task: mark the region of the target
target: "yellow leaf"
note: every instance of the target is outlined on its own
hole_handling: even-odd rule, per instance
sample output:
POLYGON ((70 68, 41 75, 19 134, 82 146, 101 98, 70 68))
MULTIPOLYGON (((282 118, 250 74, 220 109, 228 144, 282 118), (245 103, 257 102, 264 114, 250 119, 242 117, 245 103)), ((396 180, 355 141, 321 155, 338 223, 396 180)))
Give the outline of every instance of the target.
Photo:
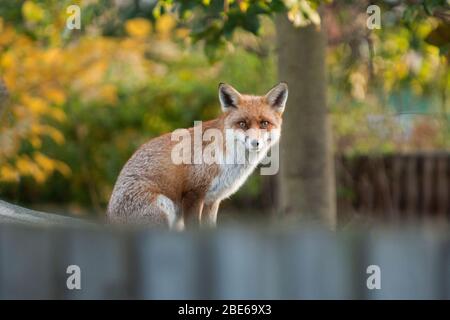
POLYGON ((36 168, 33 172, 32 175, 35 180, 38 184, 41 184, 45 182, 46 178, 47 177, 45 173, 37 167, 36 168))
POLYGON ((35 152, 33 156, 33 157, 35 161, 45 172, 50 173, 55 170, 54 160, 51 159, 43 154, 39 152, 35 152))
POLYGON ((27 95, 29 94, 24 94, 22 97, 21 102, 32 112, 36 114, 43 114, 47 112, 48 111, 48 107, 45 100, 42 99, 38 97, 34 97, 27 95))
POLYGON ((316 10, 311 6, 311 3, 305 0, 285 0, 283 1, 288 11, 288 17, 295 27, 304 27, 312 23, 317 26, 321 25, 320 24, 320 17, 316 10))
POLYGON ((190 30, 187 28, 177 28, 176 31, 176 36, 179 38, 183 39, 188 37, 190 33, 190 30))
POLYGON ((131 19, 126 21, 125 25, 125 29, 128 34, 133 37, 141 38, 145 37, 149 35, 151 31, 151 26, 150 22, 146 19, 142 18, 134 18, 136 19, 131 19))
POLYGON ((62 133, 56 129, 52 127, 48 126, 42 126, 42 133, 47 135, 58 144, 60 145, 64 143, 65 139, 62 133))
POLYGON ((8 69, 6 68, 14 68, 16 65, 16 61, 15 57, 13 53, 8 51, 3 54, 0 61, 0 66, 1 64, 2 68, 8 69))
POLYGON ((55 108, 51 108, 49 111, 49 115, 54 119, 60 122, 65 122, 67 119, 67 117, 65 113, 61 109, 55 108))
POLYGON ((32 1, 28 1, 23 2, 22 9, 22 13, 26 20, 33 22, 38 22, 42 20, 44 18, 45 12, 40 6, 32 1))
POLYGON ((69 166, 66 164, 60 161, 55 160, 55 169, 60 172, 63 176, 67 177, 71 175, 72 172, 69 166))
POLYGON ((107 61, 99 60, 91 64, 89 68, 79 75, 78 82, 74 82, 81 86, 80 89, 83 90, 96 86, 101 83, 104 77, 108 67, 107 61))
POLYGON ((37 183, 44 183, 48 175, 45 171, 41 168, 31 159, 27 156, 26 155, 18 158, 16 162, 16 166, 18 170, 20 175, 25 176, 30 176, 34 178, 37 183))
POLYGON ((21 175, 32 175, 34 170, 35 170, 34 166, 35 166, 33 162, 31 162, 29 158, 26 156, 21 156, 23 157, 19 157, 16 162, 16 166, 18 170, 21 175))
POLYGON ((62 105, 66 101, 66 97, 64 91, 54 88, 44 88, 43 92, 45 97, 52 102, 58 105, 62 105))
POLYGON ((176 24, 175 18, 167 14, 162 16, 156 21, 156 29, 157 33, 163 37, 167 37, 174 28, 176 24))
POLYGON ((13 167, 9 165, 6 165, 0 168, 0 181, 5 182, 17 182, 19 179, 19 173, 13 167))
POLYGON ((35 137, 31 137, 30 140, 31 145, 36 149, 37 149, 41 148, 42 144, 42 140, 38 137, 34 136, 35 137))
POLYGON ((117 89, 114 85, 110 84, 105 84, 100 88, 99 95, 101 98, 103 100, 111 104, 115 104, 117 101, 117 89))
POLYGON ((51 66, 59 66, 67 62, 68 61, 64 61, 64 58, 62 54, 62 50, 59 48, 53 47, 55 48, 50 48, 44 52, 42 54, 42 62, 51 66))
POLYGON ((242 1, 238 3, 239 5, 239 7, 242 12, 246 12, 249 7, 250 4, 249 1, 242 1))
POLYGON ((3 26, 2 30, 0 33, 0 46, 8 45, 9 44, 15 40, 16 36, 15 30, 12 28, 7 26, 3 26))
POLYGON ((63 144, 65 140, 64 135, 59 131, 55 128, 47 125, 43 125, 35 123, 33 123, 30 127, 30 133, 36 135, 46 135, 48 136, 58 144, 63 144))

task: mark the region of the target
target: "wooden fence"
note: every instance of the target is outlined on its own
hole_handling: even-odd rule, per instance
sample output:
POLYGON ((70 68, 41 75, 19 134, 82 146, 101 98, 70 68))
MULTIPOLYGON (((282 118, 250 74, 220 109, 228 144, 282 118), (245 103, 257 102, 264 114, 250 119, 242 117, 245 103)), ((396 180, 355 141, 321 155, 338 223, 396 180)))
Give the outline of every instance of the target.
POLYGON ((353 211, 383 218, 424 217, 441 217, 450 218, 450 153, 414 153, 414 154, 375 156, 339 157, 336 162, 337 184, 340 212, 353 211))
POLYGON ((249 228, 232 226, 215 230, 174 233, 158 230, 119 230, 44 214, 49 223, 35 220, 41 214, 33 211, 34 219, 28 220, 21 208, 0 203, 0 217, 4 216, 5 208, 10 219, 0 223, 0 299, 24 298, 31 299, 213 299, 383 299, 425 299, 450 298, 450 242, 448 230, 427 229, 414 227, 399 229, 348 230, 344 232, 330 232, 313 226, 293 227, 286 229, 249 228), (68 290, 67 284, 69 265, 77 265, 81 271, 81 289, 68 290), (381 289, 369 289, 367 268, 372 265, 379 267, 381 289), (20 221, 11 221, 15 211, 22 215, 20 221))

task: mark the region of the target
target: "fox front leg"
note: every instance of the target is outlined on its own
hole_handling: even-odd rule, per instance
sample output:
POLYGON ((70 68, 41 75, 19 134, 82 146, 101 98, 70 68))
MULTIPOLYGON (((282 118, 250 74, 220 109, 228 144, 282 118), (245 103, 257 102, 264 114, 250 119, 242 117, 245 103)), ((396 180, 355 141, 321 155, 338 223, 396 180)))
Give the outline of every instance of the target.
POLYGON ((214 202, 209 204, 205 204, 202 211, 201 218, 201 224, 202 226, 211 227, 215 227, 217 222, 217 214, 220 203, 220 201, 216 201, 214 202))
POLYGON ((191 192, 184 195, 182 202, 183 218, 185 226, 199 226, 200 222, 201 213, 204 205, 204 197, 195 192, 191 192))

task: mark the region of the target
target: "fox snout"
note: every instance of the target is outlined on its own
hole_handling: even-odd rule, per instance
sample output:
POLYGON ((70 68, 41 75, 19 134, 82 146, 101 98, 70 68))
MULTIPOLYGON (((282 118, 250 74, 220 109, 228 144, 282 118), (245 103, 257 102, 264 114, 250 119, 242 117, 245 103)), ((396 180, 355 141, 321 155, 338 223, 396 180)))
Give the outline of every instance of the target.
POLYGON ((254 148, 259 148, 260 143, 259 139, 254 139, 250 141, 250 146, 254 148))
POLYGON ((241 142, 244 146, 246 150, 259 152, 272 146, 276 142, 278 141, 279 137, 279 130, 275 129, 269 130, 271 131, 265 130, 250 129, 246 131, 236 130, 235 135, 237 141, 241 142))
POLYGON ((270 145, 271 139, 270 134, 271 133, 266 130, 256 130, 250 129, 245 132, 244 136, 244 140, 245 148, 250 151, 260 151, 266 147, 270 145))

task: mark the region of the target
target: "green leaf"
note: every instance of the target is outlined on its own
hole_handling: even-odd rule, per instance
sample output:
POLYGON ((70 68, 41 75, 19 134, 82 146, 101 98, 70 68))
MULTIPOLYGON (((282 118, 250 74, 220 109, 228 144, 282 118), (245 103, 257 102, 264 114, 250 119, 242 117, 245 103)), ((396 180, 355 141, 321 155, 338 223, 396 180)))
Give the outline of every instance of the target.
POLYGON ((242 27, 246 30, 256 35, 256 33, 257 35, 259 30, 260 24, 258 16, 254 15, 247 15, 243 23, 242 27))

